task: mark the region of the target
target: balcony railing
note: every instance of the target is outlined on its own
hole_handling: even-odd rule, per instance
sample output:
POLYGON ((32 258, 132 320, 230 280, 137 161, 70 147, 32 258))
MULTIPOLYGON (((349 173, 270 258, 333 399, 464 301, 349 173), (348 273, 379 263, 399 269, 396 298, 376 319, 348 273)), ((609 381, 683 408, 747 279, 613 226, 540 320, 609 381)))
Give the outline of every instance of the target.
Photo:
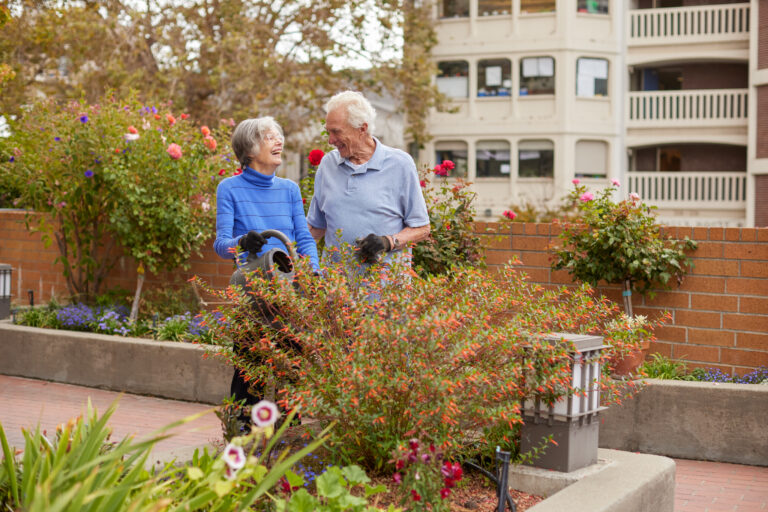
POLYGON ((628 172, 628 191, 638 193, 641 199, 649 204, 664 208, 717 210, 718 209, 741 209, 746 207, 746 173, 735 172, 725 173, 656 172, 628 172))
POLYGON ((629 127, 646 126, 675 125, 745 125, 747 121, 747 105, 748 89, 713 89, 709 90, 666 91, 632 92, 628 94, 628 105, 627 110, 629 127))
POLYGON ((687 42, 694 40, 708 41, 734 38, 747 39, 749 31, 749 3, 711 5, 692 7, 644 9, 629 11, 629 44, 656 44, 668 39, 672 42, 687 42))

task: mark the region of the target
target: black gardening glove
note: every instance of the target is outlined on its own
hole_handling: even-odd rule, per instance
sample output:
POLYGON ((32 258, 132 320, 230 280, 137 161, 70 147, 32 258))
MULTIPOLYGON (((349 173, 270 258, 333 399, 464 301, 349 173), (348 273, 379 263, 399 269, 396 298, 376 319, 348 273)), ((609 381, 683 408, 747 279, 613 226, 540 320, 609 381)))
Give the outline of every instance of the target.
POLYGON ((260 251, 267 242, 267 238, 260 234, 259 232, 253 230, 250 231, 240 239, 239 244, 241 250, 246 251, 254 255, 260 251))
POLYGON ((356 239, 357 251, 357 255, 363 263, 374 263, 378 261, 378 257, 380 253, 391 250, 391 246, 388 239, 383 236, 379 236, 372 233, 363 238, 363 239, 356 239))

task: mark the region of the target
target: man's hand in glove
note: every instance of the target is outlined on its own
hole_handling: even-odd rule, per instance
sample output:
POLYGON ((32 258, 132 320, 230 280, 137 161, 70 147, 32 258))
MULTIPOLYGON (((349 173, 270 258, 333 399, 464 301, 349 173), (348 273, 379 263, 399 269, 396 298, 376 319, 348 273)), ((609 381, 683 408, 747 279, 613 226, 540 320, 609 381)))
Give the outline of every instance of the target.
POLYGON ((375 235, 376 234, 371 233, 364 238, 356 240, 357 248, 357 255, 363 263, 374 263, 378 261, 378 257, 380 253, 392 250, 391 245, 387 237, 375 235))
POLYGON ((239 244, 241 250, 246 251, 254 255, 260 251, 267 242, 267 238, 261 235, 258 231, 250 231, 240 239, 239 244))

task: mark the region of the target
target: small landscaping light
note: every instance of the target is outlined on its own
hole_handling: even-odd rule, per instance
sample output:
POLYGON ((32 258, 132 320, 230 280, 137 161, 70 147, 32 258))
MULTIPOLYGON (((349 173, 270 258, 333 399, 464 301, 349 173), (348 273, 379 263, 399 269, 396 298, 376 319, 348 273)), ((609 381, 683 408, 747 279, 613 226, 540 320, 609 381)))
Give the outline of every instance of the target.
POLYGON ((561 333, 552 333, 543 340, 550 343, 572 342, 576 352, 570 352, 571 386, 574 391, 551 405, 545 403, 538 397, 531 397, 524 402, 524 424, 522 428, 521 453, 539 447, 542 441, 550 435, 553 442, 540 457, 531 463, 537 467, 565 472, 570 472, 595 463, 597 459, 599 424, 597 417, 599 412, 606 408, 600 406, 600 396, 599 383, 601 370, 599 360, 602 351, 605 347, 602 337, 596 336, 561 333))
POLYGON ((0 320, 9 317, 10 313, 11 285, 11 277, 12 267, 8 264, 0 264, 0 320))

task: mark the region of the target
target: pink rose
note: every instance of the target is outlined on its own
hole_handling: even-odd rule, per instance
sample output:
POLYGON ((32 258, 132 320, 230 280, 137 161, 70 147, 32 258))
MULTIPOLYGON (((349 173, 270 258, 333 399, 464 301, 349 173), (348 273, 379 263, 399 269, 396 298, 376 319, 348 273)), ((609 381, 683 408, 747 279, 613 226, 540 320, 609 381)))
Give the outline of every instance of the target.
POLYGON ((593 194, 589 192, 585 192, 584 194, 580 196, 580 200, 583 202, 587 202, 592 200, 594 199, 594 195, 593 194))
POLYGON ((182 156, 182 150, 181 148, 178 144, 172 143, 168 146, 167 151, 168 153, 172 159, 177 160, 181 158, 182 156))
POLYGON ((580 183, 580 180, 576 178, 572 180, 572 184, 577 185, 580 183))
POLYGON ((510 210, 507 210, 503 212, 503 216, 509 219, 510 220, 514 220, 517 215, 516 213, 510 210))
POLYGON ((618 187, 620 187, 620 182, 619 180, 614 178, 614 179, 611 180, 612 185, 618 187))

